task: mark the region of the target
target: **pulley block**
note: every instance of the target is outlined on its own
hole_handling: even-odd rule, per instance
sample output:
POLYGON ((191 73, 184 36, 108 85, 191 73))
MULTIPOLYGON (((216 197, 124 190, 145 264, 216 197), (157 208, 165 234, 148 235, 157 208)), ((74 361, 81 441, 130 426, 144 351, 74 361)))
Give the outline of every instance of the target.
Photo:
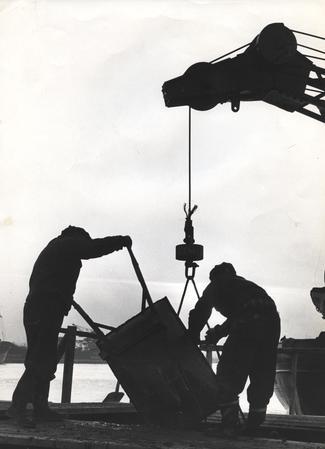
POLYGON ((192 243, 187 243, 183 244, 180 244, 176 246, 176 259, 178 260, 190 262, 202 260, 203 258, 203 245, 192 243))

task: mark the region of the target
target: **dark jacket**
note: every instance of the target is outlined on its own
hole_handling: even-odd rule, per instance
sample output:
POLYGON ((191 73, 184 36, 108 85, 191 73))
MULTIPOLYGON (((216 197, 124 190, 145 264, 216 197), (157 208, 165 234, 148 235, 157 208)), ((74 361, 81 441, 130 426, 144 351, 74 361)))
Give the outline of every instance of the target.
POLYGON ((269 297, 266 291, 254 283, 236 275, 220 277, 218 280, 211 281, 206 288, 194 309, 190 311, 189 318, 189 330, 195 340, 198 340, 200 332, 210 317, 213 307, 228 319, 222 324, 223 336, 228 335, 235 322, 243 322, 258 318, 262 315, 272 314, 276 312, 276 307, 273 300, 269 297))
POLYGON ((55 312, 67 314, 71 307, 74 293, 76 288, 76 284, 80 271, 82 265, 81 260, 101 257, 114 251, 122 249, 123 245, 123 236, 117 236, 94 239, 81 236, 60 236, 50 241, 38 257, 34 265, 29 284, 29 293, 26 300, 26 305, 30 311, 44 314, 55 312))

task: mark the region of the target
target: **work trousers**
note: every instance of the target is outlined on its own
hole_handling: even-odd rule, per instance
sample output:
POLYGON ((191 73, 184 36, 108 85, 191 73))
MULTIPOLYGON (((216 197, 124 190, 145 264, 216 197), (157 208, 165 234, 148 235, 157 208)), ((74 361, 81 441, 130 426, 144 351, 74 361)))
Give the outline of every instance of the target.
POLYGON ((273 393, 276 368, 277 347, 280 335, 280 319, 278 313, 274 311, 269 314, 261 315, 257 315, 251 319, 239 320, 234 324, 224 345, 221 357, 217 367, 217 380, 223 391, 222 400, 225 406, 238 401, 238 396, 243 390, 249 377, 249 386, 247 392, 247 398, 250 405, 250 410, 257 410, 266 409, 268 403, 273 393))
POLYGON ((56 310, 36 310, 29 304, 25 304, 24 311, 24 323, 27 339, 27 351, 25 359, 25 370, 17 385, 12 398, 13 405, 19 407, 25 407, 27 403, 32 402, 35 408, 41 408, 47 405, 50 381, 54 378, 57 364, 57 353, 58 337, 64 316, 62 311, 56 310))

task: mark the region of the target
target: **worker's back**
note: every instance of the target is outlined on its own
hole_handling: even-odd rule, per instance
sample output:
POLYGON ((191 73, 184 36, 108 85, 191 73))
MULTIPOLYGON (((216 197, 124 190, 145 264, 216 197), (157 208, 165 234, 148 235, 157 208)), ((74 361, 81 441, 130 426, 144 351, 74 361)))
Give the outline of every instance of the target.
POLYGON ((75 253, 70 250, 72 246, 71 241, 74 237, 65 238, 57 237, 49 242, 49 243, 43 250, 38 257, 34 265, 29 284, 30 288, 26 303, 37 305, 43 308, 50 303, 55 303, 66 312, 70 309, 71 304, 75 290, 77 281, 80 271, 82 265, 80 259, 75 253))
POLYGON ((228 318, 238 316, 243 314, 259 312, 266 310, 276 310, 274 301, 270 298, 265 290, 256 284, 242 277, 236 275, 232 276, 226 277, 217 281, 212 281, 207 287, 204 293, 210 295, 214 308, 228 318))

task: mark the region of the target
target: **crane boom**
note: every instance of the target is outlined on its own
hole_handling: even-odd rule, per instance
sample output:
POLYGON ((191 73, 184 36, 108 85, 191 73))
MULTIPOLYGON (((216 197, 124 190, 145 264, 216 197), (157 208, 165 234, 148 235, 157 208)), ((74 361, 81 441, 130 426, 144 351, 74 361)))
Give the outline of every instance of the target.
POLYGON ((165 82, 162 88, 166 107, 183 106, 187 105, 197 110, 208 110, 220 103, 230 102, 233 111, 238 112, 241 101, 254 101, 261 100, 290 112, 298 112, 325 123, 325 69, 317 66, 309 59, 298 51, 296 38, 293 32, 281 23, 274 23, 265 27, 261 32, 249 45, 244 52, 232 58, 227 58, 215 63, 201 62, 192 65, 180 76, 165 82))

